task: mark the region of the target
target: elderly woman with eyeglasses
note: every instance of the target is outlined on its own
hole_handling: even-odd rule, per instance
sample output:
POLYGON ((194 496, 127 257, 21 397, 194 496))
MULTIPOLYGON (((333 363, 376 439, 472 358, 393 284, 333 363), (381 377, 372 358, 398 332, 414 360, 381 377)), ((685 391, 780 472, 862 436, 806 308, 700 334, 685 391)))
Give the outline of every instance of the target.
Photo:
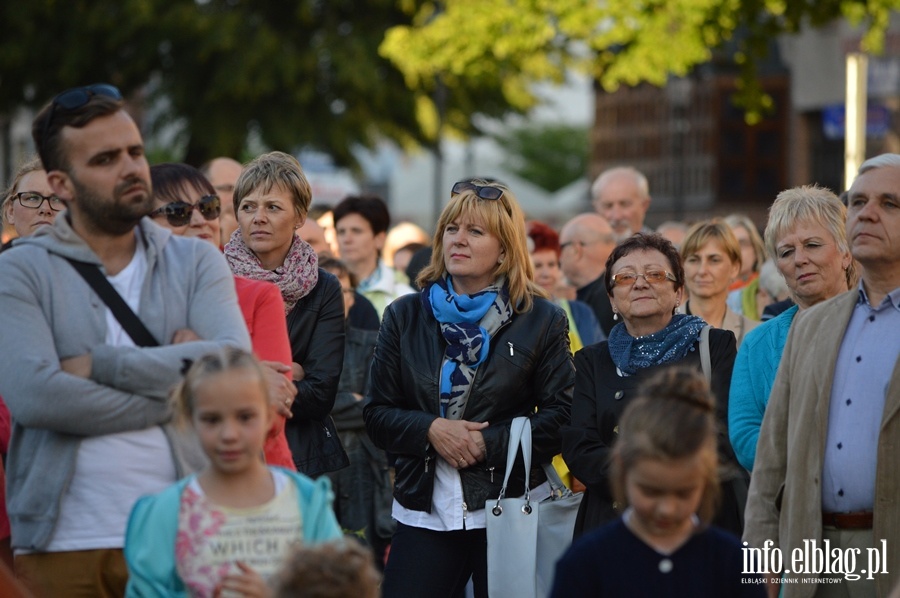
MULTIPOLYGON (((622 506, 614 503, 609 484, 609 458, 618 430, 618 421, 625 407, 636 394, 641 382, 661 369, 676 364, 688 364, 701 370, 701 331, 707 324, 697 316, 675 313, 683 301, 685 276, 679 253, 671 243, 660 235, 639 233, 619 243, 606 262, 605 280, 614 313, 623 320, 611 329, 608 340, 584 349, 575 355, 576 376, 570 425, 563 428, 563 457, 572 472, 587 488, 576 523, 576 536, 621 516, 622 506)), ((713 523, 740 535, 747 479, 736 463, 723 426, 727 422, 728 392, 736 352, 734 335, 730 330, 710 329, 708 339, 711 387, 717 399, 717 415, 720 426, 720 459, 726 470, 722 475, 722 503, 713 523)))
MULTIPOLYGON (((24 163, 17 171, 12 184, 5 195, 2 207, 3 223, 12 225, 18 237, 27 237, 43 226, 53 223, 57 215, 65 206, 64 202, 54 195, 47 179, 46 173, 39 158, 34 158, 24 163)), ((2 247, 5 249, 12 245, 10 241, 2 247)))
MULTIPOLYGON (((274 284, 235 276, 235 285, 241 310, 251 338, 253 353, 265 364, 270 402, 281 417, 275 418, 264 445, 265 460, 269 464, 295 469, 284 431, 286 417, 291 417, 290 404, 297 392, 289 378, 291 354, 284 314, 284 305, 278 289, 274 284)), ((218 246, 220 205, 218 196, 208 179, 197 169, 190 165, 178 163, 167 163, 152 166, 150 170, 154 199, 154 208, 150 215, 156 223, 170 230, 174 235, 196 238, 218 246)))
POLYGON ((765 234, 766 247, 789 288, 796 305, 755 329, 747 337, 736 359, 731 388, 732 401, 729 407, 729 434, 739 461, 748 471, 754 468, 757 444, 764 414, 792 323, 799 312, 854 288, 858 279, 858 273, 851 255, 845 227, 846 208, 830 190, 814 186, 801 186, 782 191, 771 206, 765 234))
MULTIPOLYGON (((364 414, 367 430, 374 443, 395 457, 394 518, 398 523, 384 575, 383 594, 386 598, 412 596, 459 597, 471 576, 476 597, 487 596, 487 573, 485 501, 498 498, 505 472, 511 420, 518 416, 529 416, 533 432, 531 486, 545 482, 539 463, 548 463, 560 448, 559 428, 568 420, 574 374, 569 348, 565 313, 534 283, 522 212, 512 193, 503 185, 476 180, 456 183, 436 226, 431 263, 418 275, 420 294, 401 296, 387 307, 379 334, 370 379, 371 386, 364 414)), ((508 496, 523 495, 525 477, 521 468, 512 471, 508 496)))

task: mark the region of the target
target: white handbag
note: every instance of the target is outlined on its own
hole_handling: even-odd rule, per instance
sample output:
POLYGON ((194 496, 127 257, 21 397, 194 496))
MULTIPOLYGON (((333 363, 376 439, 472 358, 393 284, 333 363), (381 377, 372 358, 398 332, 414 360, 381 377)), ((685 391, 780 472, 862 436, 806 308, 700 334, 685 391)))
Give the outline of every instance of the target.
POLYGON ((485 502, 487 545, 488 579, 488 592, 491 598, 543 598, 550 594, 556 562, 571 543, 576 516, 583 494, 573 494, 562 482, 551 464, 541 464, 552 490, 550 498, 535 503, 530 499, 529 478, 531 463, 531 427, 529 417, 519 417, 512 420, 505 475, 499 498, 485 502), (525 467, 525 494, 519 498, 509 498, 505 496, 511 471, 520 447, 525 467))

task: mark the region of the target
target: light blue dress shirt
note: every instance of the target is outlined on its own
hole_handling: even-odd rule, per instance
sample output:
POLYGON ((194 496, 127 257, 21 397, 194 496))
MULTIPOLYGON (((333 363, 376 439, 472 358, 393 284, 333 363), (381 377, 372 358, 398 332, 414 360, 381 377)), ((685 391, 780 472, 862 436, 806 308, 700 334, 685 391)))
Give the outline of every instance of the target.
POLYGON ((894 290, 876 307, 871 307, 861 281, 859 288, 860 297, 847 326, 838 355, 831 392, 822 481, 822 512, 852 512, 873 510, 879 436, 888 385, 900 353, 900 288, 894 290))

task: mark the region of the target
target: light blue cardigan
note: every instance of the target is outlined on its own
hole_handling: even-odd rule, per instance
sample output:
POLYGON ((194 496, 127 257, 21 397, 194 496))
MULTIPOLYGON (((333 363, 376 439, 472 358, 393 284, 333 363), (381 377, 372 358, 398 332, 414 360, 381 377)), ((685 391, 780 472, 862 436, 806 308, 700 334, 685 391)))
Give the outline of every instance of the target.
POLYGON ((729 435, 734 452, 740 464, 752 472, 755 458, 757 443, 764 414, 774 382, 791 325, 799 309, 796 305, 748 332, 738 351, 734 364, 729 395, 728 418, 729 435))
MULTIPOLYGON (((188 592, 176 570, 175 549, 181 496, 186 486, 196 476, 189 476, 158 494, 141 498, 132 509, 126 532, 124 552, 129 571, 129 578, 126 593, 126 597, 188 597, 188 592)), ((333 497, 329 480, 325 475, 314 481, 304 475, 291 471, 273 467, 289 476, 290 480, 297 485, 303 526, 303 543, 312 544, 336 540, 342 537, 342 532, 332 509, 333 497)))

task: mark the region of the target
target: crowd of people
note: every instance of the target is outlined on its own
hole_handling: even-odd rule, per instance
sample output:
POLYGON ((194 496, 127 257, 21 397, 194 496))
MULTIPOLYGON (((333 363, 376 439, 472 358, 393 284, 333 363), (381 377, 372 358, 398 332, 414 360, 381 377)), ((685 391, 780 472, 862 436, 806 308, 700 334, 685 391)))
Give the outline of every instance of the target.
POLYGON ((12 595, 59 596, 488 596, 487 502, 505 493, 539 501, 551 495, 542 464, 552 464, 567 487, 583 494, 569 550, 557 563, 552 596, 887 596, 900 579, 900 507, 893 443, 900 427, 900 155, 885 154, 866 161, 843 198, 815 185, 785 189, 771 204, 764 234, 742 214, 649 228, 650 186, 641 172, 625 165, 604 171, 592 186, 593 209, 559 226, 527 219, 511 188, 493 179, 472 178, 453 183, 432 235, 407 222, 394 227, 385 201, 373 195, 350 195, 334 206, 316 205, 302 165, 291 155, 273 150, 245 163, 221 157, 201 166, 148 163, 140 132, 115 86, 99 84, 62 91, 38 113, 32 127, 38 156, 19 167, 0 206, 3 221, 16 231, 0 255, 0 582, 12 595), (506 472, 511 420, 525 415, 531 422, 532 469, 506 472), (858 557, 825 570, 794 554, 811 546, 858 557), (784 555, 782 566, 761 557, 773 550, 784 555))

